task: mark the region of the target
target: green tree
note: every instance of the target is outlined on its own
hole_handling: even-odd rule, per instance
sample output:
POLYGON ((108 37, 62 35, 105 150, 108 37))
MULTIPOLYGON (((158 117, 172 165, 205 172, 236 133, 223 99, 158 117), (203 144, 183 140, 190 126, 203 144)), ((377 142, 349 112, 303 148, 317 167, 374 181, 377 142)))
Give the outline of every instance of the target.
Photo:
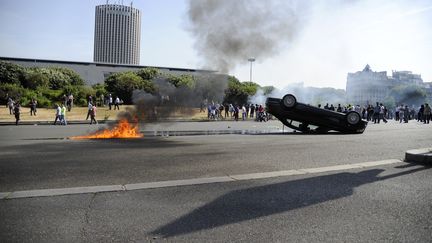
POLYGON ((176 87, 187 87, 192 89, 195 88, 196 84, 196 81, 192 75, 181 75, 177 76, 173 75, 169 75, 167 78, 168 82, 172 84, 176 87))
POLYGON ((228 87, 225 91, 225 95, 224 102, 236 104, 244 104, 248 102, 249 95, 250 96, 251 96, 255 95, 257 91, 260 86, 258 84, 251 82, 241 82, 236 78, 234 76, 230 76, 228 79, 228 87))
POLYGON ((154 79, 160 75, 160 73, 158 69, 154 68, 144 68, 139 70, 135 73, 139 76, 144 80, 146 80, 150 81, 154 79))
POLYGON ((68 68, 58 67, 56 67, 50 68, 63 74, 66 78, 67 83, 73 86, 77 86, 84 85, 85 83, 84 81, 78 73, 73 70, 68 68))
POLYGON ((105 95, 107 91, 106 90, 105 84, 103 83, 99 83, 92 86, 92 87, 94 90, 97 97, 100 97, 102 94, 105 95))
POLYGON ((0 83, 7 83, 19 85, 24 78, 24 69, 22 66, 8 62, 2 61, 0 61, 0 83))
POLYGON ((154 85, 151 81, 147 80, 143 80, 138 74, 134 72, 128 71, 129 72, 124 72, 112 74, 105 80, 106 90, 120 97, 127 104, 132 104, 132 94, 133 90, 143 90, 149 93, 153 93, 157 90, 154 85))
POLYGON ((25 88, 33 89, 37 89, 39 87, 48 87, 49 85, 49 78, 44 74, 40 72, 37 71, 39 70, 32 68, 30 68, 25 71, 25 73, 24 78, 22 82, 22 86, 25 88))

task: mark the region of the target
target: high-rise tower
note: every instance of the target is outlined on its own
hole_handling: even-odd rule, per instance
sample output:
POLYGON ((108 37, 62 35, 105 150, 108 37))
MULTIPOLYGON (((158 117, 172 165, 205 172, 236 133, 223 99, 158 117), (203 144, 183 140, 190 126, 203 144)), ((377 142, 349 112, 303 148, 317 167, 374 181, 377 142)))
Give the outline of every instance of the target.
POLYGON ((94 57, 94 62, 110 63, 117 64, 128 64, 139 65, 140 51, 140 42, 141 14, 139 10, 130 6, 126 6, 118 4, 109 4, 107 0, 107 4, 96 6, 95 21, 94 57))

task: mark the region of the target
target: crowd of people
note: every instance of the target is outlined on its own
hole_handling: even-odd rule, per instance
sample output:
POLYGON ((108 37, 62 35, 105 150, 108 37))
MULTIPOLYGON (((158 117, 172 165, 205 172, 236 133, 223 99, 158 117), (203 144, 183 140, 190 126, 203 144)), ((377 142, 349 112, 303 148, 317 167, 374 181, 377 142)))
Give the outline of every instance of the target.
MULTIPOLYGON (((212 102, 211 104, 207 105, 207 116, 209 120, 223 120, 227 119, 231 117, 235 121, 239 121, 241 114, 241 120, 245 121, 251 119, 256 121, 263 122, 267 121, 273 117, 265 110, 265 108, 263 105, 253 104, 235 105, 226 103, 222 104, 212 102)), ((205 112, 205 104, 202 104, 201 107, 200 112, 205 112)))
MULTIPOLYGON (((329 105, 328 103, 322 108, 326 109, 346 113, 350 111, 355 111, 361 114, 362 118, 375 124, 380 123, 381 119, 386 124, 388 119, 393 119, 401 123, 407 123, 411 120, 416 120, 423 123, 428 124, 431 119, 431 108, 428 103, 422 104, 420 107, 416 108, 413 105, 411 108, 406 105, 402 104, 398 105, 395 109, 389 109, 381 103, 377 102, 376 101, 376 105, 371 105, 363 106, 357 105, 353 106, 349 104, 345 106, 338 105, 336 109, 333 104, 329 105)), ((319 103, 317 107, 322 107, 319 103)))
MULTIPOLYGON (((108 106, 110 110, 120 110, 120 105, 124 103, 117 95, 114 99, 111 94, 108 94, 105 99, 103 95, 101 95, 98 101, 91 95, 87 97, 87 106, 88 108, 86 120, 90 119, 90 124, 98 124, 98 121, 96 120, 97 108, 96 103, 98 103, 102 106, 108 106)), ((63 97, 63 102, 57 103, 54 105, 55 113, 55 117, 53 125, 67 125, 66 112, 70 112, 74 105, 74 98, 73 94, 65 95, 63 97)), ((22 109, 20 102, 15 101, 11 96, 7 96, 6 106, 9 110, 9 114, 15 116, 15 124, 18 125, 21 118, 22 109)), ((33 98, 28 105, 30 109, 30 116, 37 116, 37 108, 38 104, 37 100, 33 98)))
MULTIPOLYGON (((358 112, 364 120, 370 121, 376 124, 382 122, 387 123, 390 118, 401 123, 407 123, 411 120, 415 120, 428 124, 432 118, 431 106, 428 103, 422 104, 418 107, 410 106, 402 104, 393 109, 389 109, 381 103, 377 102, 375 105, 368 105, 364 106, 347 104, 343 106, 339 104, 336 106, 327 103, 323 108, 320 103, 318 106, 320 108, 345 113, 352 111, 358 112)), ((210 120, 222 120, 231 119, 235 121, 244 120, 253 120, 261 122, 265 122, 273 117, 268 113, 263 105, 248 103, 241 105, 225 103, 223 104, 212 102, 209 104, 202 102, 200 112, 207 112, 207 118, 210 120)), ((120 105, 124 102, 117 96, 114 98, 111 93, 106 96, 102 95, 97 99, 92 96, 88 96, 87 101, 87 113, 86 120, 90 119, 90 124, 99 124, 96 118, 97 110, 97 104, 101 106, 108 106, 110 110, 120 110, 120 105)), ((54 126, 58 122, 62 125, 67 125, 66 113, 72 110, 74 102, 73 94, 63 95, 63 103, 55 105, 55 115, 54 126)), ((13 101, 12 97, 8 97, 6 106, 9 110, 10 115, 15 115, 16 125, 20 122, 21 108, 21 103, 13 101)), ((37 99, 33 99, 29 102, 30 112, 30 116, 37 116, 37 99)))

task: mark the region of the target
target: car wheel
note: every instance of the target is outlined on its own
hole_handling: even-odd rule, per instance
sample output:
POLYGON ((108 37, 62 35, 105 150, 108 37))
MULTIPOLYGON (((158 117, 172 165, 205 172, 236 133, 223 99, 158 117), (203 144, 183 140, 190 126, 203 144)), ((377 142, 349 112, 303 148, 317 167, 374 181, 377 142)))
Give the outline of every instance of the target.
POLYGON ((288 94, 284 96, 282 100, 282 103, 285 108, 291 108, 295 107, 295 106, 297 103, 295 96, 291 94, 288 94))
POLYGON ((361 119, 360 114, 354 111, 350 111, 352 112, 348 112, 346 116, 347 120, 347 122, 351 125, 355 125, 359 123, 361 119))

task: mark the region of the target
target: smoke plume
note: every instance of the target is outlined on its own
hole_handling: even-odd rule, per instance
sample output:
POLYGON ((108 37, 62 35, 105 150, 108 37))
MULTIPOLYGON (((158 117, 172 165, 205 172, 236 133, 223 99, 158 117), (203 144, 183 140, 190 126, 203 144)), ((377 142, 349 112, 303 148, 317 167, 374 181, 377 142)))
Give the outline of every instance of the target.
POLYGON ((261 60, 275 55, 287 43, 294 38, 299 28, 302 9, 305 5, 300 1, 278 0, 189 0, 189 6, 188 15, 190 22, 190 31, 195 38, 195 47, 199 54, 204 60, 207 67, 214 68, 218 68, 220 72, 226 73, 234 68, 237 64, 244 63, 251 57, 261 60))
POLYGON ((223 101, 224 91, 227 87, 227 75, 210 73, 195 75, 194 78, 195 82, 193 87, 188 87, 184 86, 176 87, 165 78, 162 76, 154 80, 158 91, 153 95, 141 90, 134 90, 132 99, 136 107, 136 115, 141 121, 151 122, 158 121, 178 116, 182 117, 194 114, 195 108, 203 107, 212 102, 218 103, 223 101))
POLYGON ((301 83, 294 83, 287 86, 282 89, 274 89, 270 94, 265 95, 262 89, 260 88, 254 96, 250 97, 249 102, 255 104, 264 104, 267 97, 281 98, 287 94, 291 94, 295 95, 298 101, 304 103, 317 106, 316 105, 320 104, 323 106, 328 103, 329 105, 331 104, 335 105, 340 104, 344 105, 346 102, 345 91, 341 89, 328 88, 324 88, 306 87, 301 83))

